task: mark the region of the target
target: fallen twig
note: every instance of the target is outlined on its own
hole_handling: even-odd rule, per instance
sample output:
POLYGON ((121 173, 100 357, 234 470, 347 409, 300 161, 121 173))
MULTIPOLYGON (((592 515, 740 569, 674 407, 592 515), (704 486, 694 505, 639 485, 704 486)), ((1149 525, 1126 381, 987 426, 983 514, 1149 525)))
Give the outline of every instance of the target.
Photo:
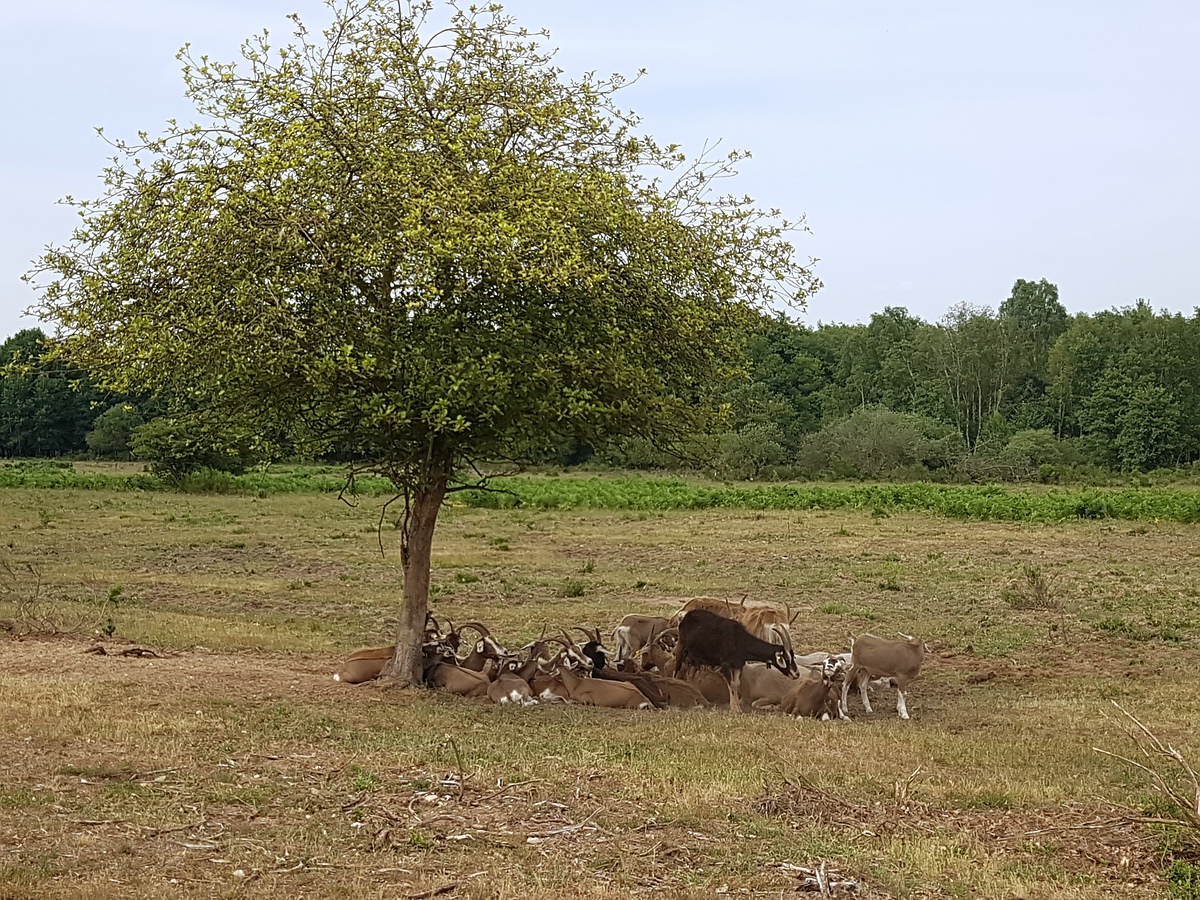
POLYGON ((427 900, 430 898, 453 892, 459 887, 458 883, 450 883, 440 887, 416 893, 405 895, 406 900, 427 900))
POLYGON ((1165 743, 1144 724, 1115 701, 1110 702, 1136 727, 1123 729, 1147 761, 1155 757, 1166 758, 1169 766, 1179 772, 1190 786, 1192 796, 1188 796, 1187 790, 1172 784, 1163 772, 1148 762, 1144 763, 1098 747, 1093 750, 1121 761, 1142 771, 1148 775, 1153 787, 1178 808, 1181 814, 1180 818, 1166 819, 1166 823, 1183 827, 1192 832, 1195 838, 1200 839, 1200 775, 1177 749, 1165 743))

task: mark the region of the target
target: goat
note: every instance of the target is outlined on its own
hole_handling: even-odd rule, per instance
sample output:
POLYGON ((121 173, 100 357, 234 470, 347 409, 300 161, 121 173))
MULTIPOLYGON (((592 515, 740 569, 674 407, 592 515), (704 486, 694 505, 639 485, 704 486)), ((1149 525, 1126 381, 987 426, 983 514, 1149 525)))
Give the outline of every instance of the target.
MULTIPOLYGON (((664 708, 669 705, 667 699, 650 676, 640 672, 619 672, 607 668, 607 650, 599 640, 598 630, 591 635, 592 639, 580 649, 571 642, 573 648, 592 661, 590 674, 592 678, 629 683, 636 687, 656 708, 664 708)), ((563 631, 564 637, 568 636, 563 631)))
POLYGON ((789 612, 782 612, 772 607, 762 606, 747 608, 742 606, 736 617, 747 629, 753 635, 768 642, 782 644, 790 655, 794 656, 790 631, 791 623, 799 613, 789 616, 789 612))
POLYGON ((500 704, 513 703, 525 706, 535 704, 537 701, 528 682, 517 674, 518 661, 515 657, 504 661, 501 665, 500 671, 488 687, 486 693, 489 699, 494 703, 500 704))
POLYGON ((831 657, 824 661, 820 674, 811 673, 800 681, 781 701, 780 708, 784 713, 798 717, 812 717, 827 720, 831 718, 842 718, 839 700, 839 690, 833 683, 842 670, 842 662, 837 657, 831 657))
POLYGON ((851 642, 850 661, 842 688, 840 707, 843 716, 848 717, 848 696, 851 685, 857 684, 866 714, 873 714, 867 692, 867 682, 871 680, 889 680, 897 689, 897 714, 902 719, 910 719, 906 706, 905 691, 909 683, 918 676, 928 648, 923 641, 901 633, 901 640, 887 639, 865 633, 851 642))
POLYGON ((669 642, 677 642, 678 636, 678 627, 673 627, 660 632, 652 641, 642 648, 638 655, 638 666, 643 671, 648 671, 656 669, 663 674, 674 666, 674 654, 665 645, 669 642))
POLYGON ((665 645, 668 641, 677 641, 679 628, 674 627, 659 634, 652 643, 641 650, 639 667, 644 673, 657 672, 656 682, 672 706, 691 705, 690 701, 680 704, 673 694, 682 694, 685 698, 691 696, 693 691, 697 693, 706 705, 723 706, 728 704, 729 696, 727 683, 717 672, 704 668, 692 668, 685 679, 672 678, 665 673, 675 671, 675 654, 667 649, 665 645), (680 682, 687 685, 686 689, 675 689, 672 685, 680 682))
POLYGON ((362 648, 353 652, 339 670, 333 676, 333 680, 348 684, 358 684, 377 678, 384 667, 393 657, 395 648, 392 644, 386 647, 370 648, 362 648))
POLYGON ((702 609, 727 618, 736 618, 737 614, 735 608, 727 599, 703 596, 690 599, 669 619, 672 626, 677 626, 685 615, 693 610, 702 609))
POLYGON ((741 713, 739 687, 742 670, 747 662, 755 661, 768 663, 793 678, 797 674, 796 665, 783 646, 765 642, 751 635, 741 623, 705 609, 693 609, 684 616, 679 625, 679 642, 673 675, 678 677, 682 669, 689 665, 708 666, 719 669, 728 686, 731 712, 741 713))
POLYGON ((431 684, 450 693, 470 697, 482 697, 487 695, 488 688, 491 683, 490 672, 486 669, 480 673, 451 664, 439 663, 433 667, 430 677, 431 684))
POLYGON ((557 674, 570 699, 575 702, 609 708, 646 709, 652 708, 651 702, 634 685, 622 682, 579 677, 565 665, 560 665, 557 674))
POLYGON ((631 658, 645 646, 655 639, 659 634, 670 626, 670 620, 664 617, 631 614, 625 616, 613 631, 616 661, 623 661, 631 658))
MULTIPOLYGON (((498 661, 510 655, 508 651, 491 637, 489 630, 479 622, 466 622, 451 631, 457 639, 463 629, 470 628, 480 633, 480 639, 476 641, 467 657, 460 660, 458 664, 464 668, 480 672, 489 658, 498 661)), ((454 645, 456 649, 458 645, 456 640, 454 645)))
POLYGON ((796 685, 795 680, 772 666, 759 663, 748 663, 743 670, 742 677, 739 687, 744 710, 747 706, 753 709, 764 709, 778 707, 782 700, 796 685))

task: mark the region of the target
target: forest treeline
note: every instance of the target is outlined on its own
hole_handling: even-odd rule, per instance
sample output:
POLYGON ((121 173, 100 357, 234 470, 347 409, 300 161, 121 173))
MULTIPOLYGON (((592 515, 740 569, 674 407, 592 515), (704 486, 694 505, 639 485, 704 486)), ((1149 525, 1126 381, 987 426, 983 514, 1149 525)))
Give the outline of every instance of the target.
MULTIPOLYGON (((683 453, 693 466, 730 478, 913 478, 937 480, 1084 480, 1107 471, 1143 472, 1192 466, 1200 457, 1200 310, 1190 317, 1154 310, 1145 302, 1096 314, 1068 314, 1053 283, 1019 280, 997 309, 960 303, 931 324, 898 307, 887 307, 864 324, 803 325, 784 316, 764 317, 746 338, 747 378, 712 388, 729 409, 723 433, 696 437, 683 453)), ((217 422, 198 427, 167 416, 170 405, 162 399, 115 396, 97 391, 88 375, 48 365, 12 370, 0 377, 0 455, 9 457, 92 456, 148 459, 169 475, 207 467, 233 471, 289 449, 285 442, 264 443, 255 436, 223 434, 217 422)), ((545 463, 679 469, 679 457, 639 440, 597 448, 571 442, 546 451, 545 463)), ((47 338, 30 328, 0 344, 0 365, 39 358, 47 338)))

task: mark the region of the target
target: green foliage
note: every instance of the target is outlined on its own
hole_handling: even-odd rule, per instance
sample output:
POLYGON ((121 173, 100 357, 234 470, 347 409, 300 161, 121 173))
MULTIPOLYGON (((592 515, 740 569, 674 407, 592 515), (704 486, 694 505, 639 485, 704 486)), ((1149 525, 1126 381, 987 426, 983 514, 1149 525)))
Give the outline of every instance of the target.
MULTIPOLYGON (((205 470, 239 474, 258 461, 253 438, 247 433, 228 429, 212 421, 193 418, 179 419, 160 417, 134 429, 130 441, 132 457, 150 463, 151 472, 182 488, 187 478, 205 470)), ((212 490, 217 481, 211 475, 193 486, 198 490, 212 490)))
POLYGON ((1168 885, 1168 897, 1174 900, 1200 900, 1200 865, 1186 860, 1175 859, 1166 871, 1166 878, 1168 885))
POLYGON ((101 458, 118 459, 128 459, 130 455, 130 443, 133 431, 144 423, 141 413, 133 404, 121 403, 110 408, 95 418, 91 430, 86 437, 86 442, 92 453, 101 458))
POLYGON ((72 334, 62 353, 105 374, 114 387, 197 399, 231 420, 290 429, 310 445, 373 460, 393 481, 421 489, 477 458, 531 458, 564 440, 599 441, 627 434, 668 441, 705 427, 713 412, 710 383, 738 368, 740 333, 753 322, 752 310, 774 299, 801 300, 817 283, 793 258, 788 222, 736 199, 709 196, 711 179, 730 175, 741 156, 693 161, 641 134, 637 120, 614 105, 624 79, 566 81, 547 55, 495 6, 451 12, 452 54, 428 51, 431 9, 364 0, 334 5, 335 27, 316 39, 299 25, 288 48, 269 47, 265 35, 246 43, 240 67, 182 54, 187 92, 201 116, 196 126, 172 124, 163 136, 126 146, 106 176, 105 199, 82 204, 83 222, 69 244, 42 259, 41 312, 72 334))
POLYGON ((807 438, 800 453, 800 463, 805 470, 813 473, 830 472, 845 478, 877 478, 915 467, 940 468, 948 465, 962 450, 961 442, 953 428, 922 416, 897 412, 883 407, 861 407, 846 418, 826 426, 819 432, 807 438))
POLYGON ((26 329, 7 339, 0 347, 0 456, 49 456, 82 451, 85 447, 84 438, 94 417, 91 405, 94 394, 88 380, 71 371, 60 361, 47 362, 44 358, 51 345, 41 329, 26 329))

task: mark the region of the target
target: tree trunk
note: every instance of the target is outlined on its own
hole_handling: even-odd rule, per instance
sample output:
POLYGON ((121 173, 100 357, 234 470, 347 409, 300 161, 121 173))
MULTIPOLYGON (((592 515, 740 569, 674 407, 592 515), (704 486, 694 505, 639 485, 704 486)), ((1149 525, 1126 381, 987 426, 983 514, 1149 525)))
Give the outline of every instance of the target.
POLYGON ((429 596, 432 542, 438 514, 447 489, 446 475, 436 475, 413 492, 403 529, 402 562, 404 577, 403 601, 394 656, 382 672, 381 677, 403 686, 419 686, 422 682, 422 647, 429 596))

